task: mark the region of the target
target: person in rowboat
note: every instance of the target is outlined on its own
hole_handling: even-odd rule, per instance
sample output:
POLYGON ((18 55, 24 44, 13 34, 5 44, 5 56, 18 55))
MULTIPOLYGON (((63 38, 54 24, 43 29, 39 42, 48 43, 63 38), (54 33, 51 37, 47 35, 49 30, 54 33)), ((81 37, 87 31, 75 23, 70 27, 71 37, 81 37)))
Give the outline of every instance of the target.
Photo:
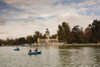
POLYGON ((17 46, 17 51, 19 49, 17 46))
POLYGON ((31 50, 30 48, 29 53, 33 51, 31 50))
POLYGON ((35 51, 36 52, 39 50, 36 48, 35 51))

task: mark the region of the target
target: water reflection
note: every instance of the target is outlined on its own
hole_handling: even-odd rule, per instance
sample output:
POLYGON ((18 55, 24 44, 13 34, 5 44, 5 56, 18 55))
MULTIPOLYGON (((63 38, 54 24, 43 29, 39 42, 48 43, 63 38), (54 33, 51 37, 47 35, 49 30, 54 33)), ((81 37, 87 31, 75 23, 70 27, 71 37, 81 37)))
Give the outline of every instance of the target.
MULTIPOLYGON (((59 52, 59 58, 60 56, 59 62, 61 63, 61 67, 99 67, 99 65, 97 63, 96 54, 95 53, 95 49, 94 48, 84 47, 85 48, 75 49, 66 49, 68 50, 64 49, 60 49, 59 52), (76 53, 76 50, 78 50, 78 53, 76 53)), ((100 62, 100 61, 99 60, 99 62, 100 62)))
POLYGON ((42 51, 42 54, 41 55, 37 55, 29 56, 28 53, 29 49, 35 50, 34 49, 36 48, 24 47, 20 47, 21 51, 17 52, 16 52, 12 50, 16 47, 0 47, 0 67, 100 67, 100 48, 88 48, 90 47, 73 48, 67 49, 69 48, 59 48, 51 46, 47 46, 45 47, 38 47, 38 49, 42 51), (78 53, 76 53, 76 50, 78 50, 78 53))

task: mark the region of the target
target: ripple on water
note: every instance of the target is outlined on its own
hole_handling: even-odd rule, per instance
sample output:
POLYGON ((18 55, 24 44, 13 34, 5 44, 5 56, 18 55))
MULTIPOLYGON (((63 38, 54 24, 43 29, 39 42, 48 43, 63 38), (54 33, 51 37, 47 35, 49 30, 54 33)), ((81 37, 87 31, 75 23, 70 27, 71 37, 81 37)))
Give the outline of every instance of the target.
POLYGON ((36 48, 24 47, 20 47, 21 51, 15 52, 17 51, 13 51, 13 49, 16 47, 0 47, 0 67, 100 67, 100 49, 98 48, 92 48, 86 47, 75 49, 77 48, 72 49, 74 48, 68 49, 64 48, 64 49, 59 48, 45 47, 38 47, 38 49, 42 50, 42 54, 40 55, 35 55, 31 56, 27 54, 29 50, 30 49, 34 50, 36 48), (76 54, 76 49, 79 52, 77 53, 76 54))

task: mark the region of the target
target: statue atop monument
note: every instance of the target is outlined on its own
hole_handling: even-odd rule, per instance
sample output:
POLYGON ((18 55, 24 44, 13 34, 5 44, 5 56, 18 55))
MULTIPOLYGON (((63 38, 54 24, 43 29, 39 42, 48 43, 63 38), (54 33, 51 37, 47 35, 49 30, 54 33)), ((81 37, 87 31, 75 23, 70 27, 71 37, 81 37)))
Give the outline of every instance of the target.
POLYGON ((50 33, 47 27, 46 29, 46 34, 49 34, 50 33))
POLYGON ((43 43, 54 42, 58 42, 58 36, 55 38, 51 39, 50 37, 50 33, 48 29, 47 27, 45 33, 46 38, 42 39, 38 38, 37 42, 38 40, 38 43, 43 43))
POLYGON ((48 40, 50 36, 50 33, 48 29, 46 27, 46 30, 45 34, 47 38, 48 40))

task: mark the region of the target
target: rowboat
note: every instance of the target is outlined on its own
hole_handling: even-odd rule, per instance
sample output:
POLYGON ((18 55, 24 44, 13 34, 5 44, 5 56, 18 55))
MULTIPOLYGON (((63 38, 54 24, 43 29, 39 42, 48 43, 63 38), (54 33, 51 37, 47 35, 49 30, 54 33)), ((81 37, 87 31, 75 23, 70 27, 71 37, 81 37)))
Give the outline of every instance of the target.
POLYGON ((41 51, 37 51, 39 52, 29 52, 28 55, 32 55, 41 54, 41 51))
POLYGON ((20 51, 20 49, 14 49, 14 51, 20 51))

